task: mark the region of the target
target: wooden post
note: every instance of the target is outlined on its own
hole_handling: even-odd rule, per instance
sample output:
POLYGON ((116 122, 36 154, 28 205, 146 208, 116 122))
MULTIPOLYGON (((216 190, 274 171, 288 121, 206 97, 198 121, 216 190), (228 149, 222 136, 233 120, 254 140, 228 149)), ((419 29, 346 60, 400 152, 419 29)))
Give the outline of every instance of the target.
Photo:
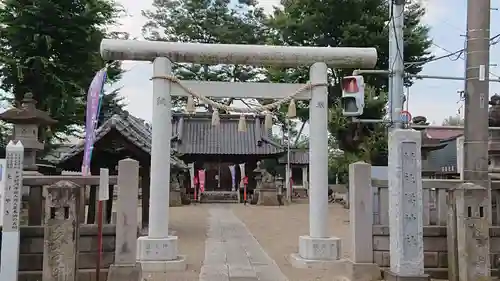
POLYGON ((62 281, 73 281, 77 280, 78 268, 78 248, 80 204, 80 195, 84 189, 70 181, 61 181, 47 188, 47 198, 45 208, 46 213, 44 231, 43 276, 43 281, 51 281, 55 280, 62 281))
POLYGON ((139 162, 132 159, 119 160, 118 183, 117 214, 116 231, 115 258, 114 264, 110 267, 107 281, 137 281, 140 277, 140 266, 136 262, 136 254, 137 250, 136 243, 138 235, 138 217, 137 213, 138 203, 139 173, 139 162))
POLYGON ((24 150, 23 145, 19 142, 15 143, 11 141, 7 146, 6 153, 6 176, 5 193, 2 199, 4 204, 3 215, 3 222, 1 246, 1 255, 0 280, 7 280, 18 281, 20 235, 20 215, 22 199, 23 165, 23 158, 24 150))

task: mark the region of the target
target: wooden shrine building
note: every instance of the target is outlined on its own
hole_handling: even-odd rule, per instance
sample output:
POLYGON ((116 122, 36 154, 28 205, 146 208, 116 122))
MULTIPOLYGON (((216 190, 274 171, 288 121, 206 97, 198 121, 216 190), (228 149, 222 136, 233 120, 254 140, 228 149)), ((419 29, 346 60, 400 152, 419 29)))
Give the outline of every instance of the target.
MULTIPOLYGON (((121 115, 114 115, 100 126, 96 131, 96 137, 93 150, 91 162, 91 174, 99 175, 99 168, 108 168, 111 175, 116 174, 118 161, 127 158, 131 158, 140 162, 140 191, 143 206, 149 206, 150 171, 151 133, 151 127, 142 120, 125 112, 121 115)), ((65 152, 61 150, 59 159, 54 161, 58 168, 67 171, 80 171, 83 159, 84 143, 82 139, 80 142, 68 147, 65 152)), ((171 157, 171 177, 172 181, 178 181, 181 175, 188 172, 187 167, 182 161, 173 154, 171 157)), ((147 226, 149 215, 149 207, 143 208, 142 217, 143 227, 147 226)), ((91 189, 90 198, 89 209, 95 208, 96 193, 96 189, 91 189)), ((107 204, 107 220, 110 221, 111 211, 111 204, 107 204)), ((88 222, 92 223, 94 220, 92 209, 89 213, 88 222)), ((109 194, 113 194, 114 189, 111 185, 109 194)))
POLYGON ((267 130, 264 126, 264 118, 260 116, 245 116, 246 127, 244 132, 238 130, 240 115, 220 115, 220 121, 218 125, 212 125, 211 114, 207 113, 198 113, 193 115, 185 114, 174 114, 172 122, 173 126, 173 137, 172 147, 185 163, 191 163, 196 171, 205 169, 205 191, 238 191, 242 176, 248 176, 248 189, 253 190, 256 184, 253 176, 253 171, 257 166, 257 162, 269 158, 278 159, 284 152, 283 147, 271 139, 271 130, 267 130), (229 166, 234 166, 235 174, 235 180, 233 181, 229 166))

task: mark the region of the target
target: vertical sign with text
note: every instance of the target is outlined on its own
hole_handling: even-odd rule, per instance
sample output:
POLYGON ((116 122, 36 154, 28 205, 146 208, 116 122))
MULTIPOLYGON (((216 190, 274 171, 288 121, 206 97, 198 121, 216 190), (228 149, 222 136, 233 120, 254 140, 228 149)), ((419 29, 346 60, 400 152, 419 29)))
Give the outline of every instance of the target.
POLYGON ((5 192, 6 184, 6 159, 0 159, 0 214, 3 214, 1 215, 0 216, 0 226, 3 225, 4 204, 3 201, 4 196, 5 192))
POLYGON ((21 142, 15 142, 11 141, 7 146, 6 152, 5 181, 5 189, 2 197, 3 203, 3 221, 2 236, 1 255, 0 280, 7 280, 18 281, 19 254, 20 238, 19 232, 20 226, 21 208, 22 198, 23 166, 24 148, 21 142))

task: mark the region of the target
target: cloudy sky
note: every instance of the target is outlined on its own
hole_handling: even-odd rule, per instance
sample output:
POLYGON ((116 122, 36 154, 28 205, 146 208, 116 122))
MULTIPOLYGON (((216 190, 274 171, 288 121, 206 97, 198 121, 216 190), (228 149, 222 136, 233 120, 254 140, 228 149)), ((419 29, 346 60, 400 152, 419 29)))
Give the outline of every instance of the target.
MULTIPOLYGON (((445 117, 463 113, 463 105, 457 92, 463 89, 464 81, 436 80, 427 79, 418 81, 409 90, 409 109, 412 115, 426 115, 431 122, 440 124, 445 117)), ((466 9, 466 0, 423 0, 426 4, 428 12, 425 19, 426 23, 431 26, 431 36, 434 41, 433 51, 437 57, 463 48, 464 44, 466 9)), ((150 80, 152 69, 150 63, 138 62, 127 62, 123 65, 128 71, 118 86, 122 86, 121 94, 127 99, 128 109, 132 114, 151 121, 152 95, 152 86, 150 80)), ((129 32, 135 37, 140 38, 140 30, 145 21, 141 15, 141 10, 151 9, 152 0, 117 0, 127 9, 129 16, 122 19, 121 30, 129 32)), ((449 59, 443 59, 426 65, 422 74, 448 76, 455 76, 464 77, 464 61, 460 59, 453 60, 449 59)), ((497 78, 500 73, 500 46, 492 46, 491 51, 491 78, 497 78)), ((491 15, 491 36, 500 33, 500 11, 492 10, 491 15)), ((280 0, 260 0, 261 5, 270 11, 274 5, 278 4, 280 0)), ((500 84, 491 82, 490 87, 490 94, 500 93, 500 84)), ((491 0, 493 8, 500 8, 500 0, 491 0)))

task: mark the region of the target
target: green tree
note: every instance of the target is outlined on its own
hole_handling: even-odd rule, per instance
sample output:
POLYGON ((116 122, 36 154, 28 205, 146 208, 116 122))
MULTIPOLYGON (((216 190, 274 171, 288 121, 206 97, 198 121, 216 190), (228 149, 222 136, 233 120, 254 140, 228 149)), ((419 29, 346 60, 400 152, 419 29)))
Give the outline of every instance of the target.
MULTIPOLYGON (((110 0, 29 0, 23 1, 5 0, 0 8, 0 21, 3 25, 0 31, 0 69, 1 89, 10 95, 2 97, 17 104, 26 93, 32 93, 38 102, 38 108, 47 112, 59 122, 50 129, 56 138, 79 133, 85 121, 85 109, 87 90, 95 73, 105 65, 99 54, 100 41, 105 37, 123 37, 127 34, 108 32, 107 28, 115 24, 121 13, 122 9, 110 0)), ((108 108, 114 110, 122 105, 116 95, 109 95, 104 101, 102 108, 102 116, 109 115, 108 108)), ((111 83, 120 78, 121 70, 119 62, 111 62, 108 69, 108 82, 111 83)), ((42 139, 51 140, 53 135, 46 134, 44 130, 40 130, 42 139)))
MULTIPOLYGON (((269 37, 269 29, 264 23, 266 16, 261 8, 256 7, 256 1, 239 1, 236 6, 229 0, 208 1, 204 0, 153 0, 153 10, 143 11, 143 15, 149 20, 143 28, 143 36, 149 40, 200 43, 245 44, 264 44, 269 37)), ((243 82, 248 81, 259 81, 262 69, 244 65, 211 65, 189 64, 174 64, 174 72, 177 77, 187 80, 243 82)), ((173 100, 175 106, 181 106, 184 102, 183 98, 173 100)), ((219 100, 229 105, 233 100, 232 99, 219 100)))
MULTIPOLYGON (((391 27, 387 23, 390 18, 388 11, 388 1, 380 0, 328 0, 324 1, 304 0, 282 0, 283 9, 276 9, 269 22, 270 27, 280 36, 274 37, 275 43, 287 45, 337 47, 375 47, 378 52, 378 58, 377 69, 388 69, 388 32, 391 27)), ((429 49, 432 43, 428 36, 429 28, 421 23, 421 19, 425 12, 424 8, 414 2, 406 6, 405 16, 404 45, 404 61, 408 64, 406 68, 407 73, 415 74, 421 71, 424 63, 432 58, 429 49)), ((385 129, 381 126, 354 124, 340 115, 338 118, 332 118, 329 127, 330 131, 336 139, 340 149, 357 154, 361 152, 364 139, 369 137, 370 132, 384 133, 385 129)), ((379 75, 364 75, 365 82, 372 87, 362 118, 371 119, 382 119, 385 115, 385 92, 387 92, 387 77, 379 75)), ((268 71, 268 79, 272 81, 287 82, 298 82, 303 83, 308 81, 308 68, 287 69, 271 68, 268 71)), ((338 108, 338 99, 341 94, 340 83, 343 76, 351 75, 353 69, 330 69, 329 108, 338 108)), ((308 120, 308 103, 300 102, 297 112, 301 120, 308 120)), ((407 79, 405 84, 410 85, 412 81, 407 79)))

